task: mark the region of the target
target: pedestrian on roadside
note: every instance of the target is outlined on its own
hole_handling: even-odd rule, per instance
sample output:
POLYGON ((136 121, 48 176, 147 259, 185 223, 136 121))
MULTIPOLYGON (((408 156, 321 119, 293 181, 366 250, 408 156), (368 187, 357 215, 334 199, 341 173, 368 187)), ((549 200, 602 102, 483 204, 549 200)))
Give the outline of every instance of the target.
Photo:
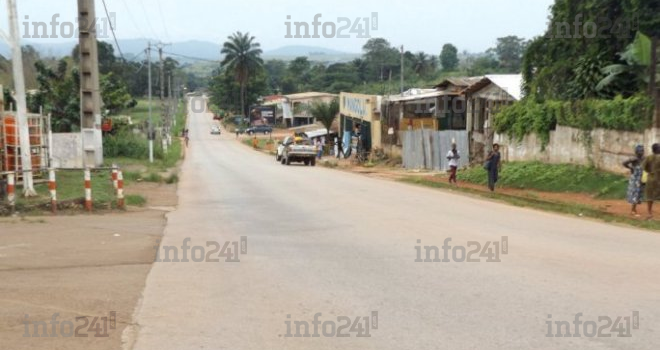
POLYGON ((449 183, 457 185, 457 179, 456 179, 458 164, 458 160, 460 159, 460 155, 458 151, 457 152, 457 147, 456 143, 452 143, 452 149, 448 152, 447 157, 450 169, 449 183))
POLYGON ((342 157, 340 156, 344 154, 342 142, 341 138, 337 137, 335 139, 335 147, 337 151, 335 153, 336 158, 339 159, 342 157))
POLYGON ((642 170, 646 172, 648 175, 644 192, 645 200, 647 201, 648 209, 647 221, 653 218, 653 205, 655 201, 660 199, 660 144, 656 143, 652 145, 652 154, 645 158, 644 162, 642 164, 642 170))
POLYGON ((495 191, 495 186, 497 182, 499 177, 499 173, 501 166, 501 156, 499 150, 499 144, 493 144, 493 149, 488 155, 486 159, 486 165, 485 167, 488 172, 488 186, 491 191, 495 191))
POLYGON ((637 211, 637 205, 642 204, 645 184, 643 177, 644 170, 642 168, 642 164, 644 161, 644 147, 638 144, 635 148, 635 156, 627 160, 622 165, 629 170, 631 174, 629 180, 627 195, 627 201, 632 205, 631 214, 636 217, 640 216, 637 211))
POLYGON ((320 160, 322 158, 323 150, 323 145, 320 139, 317 139, 316 143, 317 151, 317 158, 320 160))

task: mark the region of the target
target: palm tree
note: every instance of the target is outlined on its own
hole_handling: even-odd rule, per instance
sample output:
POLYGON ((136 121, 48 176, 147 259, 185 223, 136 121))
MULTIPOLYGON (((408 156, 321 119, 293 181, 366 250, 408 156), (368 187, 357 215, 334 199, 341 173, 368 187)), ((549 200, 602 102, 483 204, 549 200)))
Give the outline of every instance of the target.
POLYGON ((414 63, 414 68, 413 66, 415 73, 419 75, 417 76, 422 76, 427 70, 429 65, 429 61, 427 56, 428 55, 423 52, 418 52, 414 57, 413 61, 414 63))
POLYGON ((247 92, 247 85, 251 72, 255 70, 259 67, 263 66, 263 61, 260 56, 262 53, 259 43, 255 42, 255 36, 250 36, 248 32, 244 34, 239 31, 228 37, 228 41, 225 42, 221 51, 225 56, 221 64, 222 67, 230 70, 235 73, 236 79, 240 86, 241 111, 243 116, 247 116, 247 108, 246 104, 247 92))
POLYGON ((327 130, 326 137, 326 141, 329 134, 332 125, 340 110, 338 99, 334 98, 331 102, 327 103, 323 102, 315 102, 309 107, 309 111, 313 117, 315 117, 317 121, 320 121, 327 130))

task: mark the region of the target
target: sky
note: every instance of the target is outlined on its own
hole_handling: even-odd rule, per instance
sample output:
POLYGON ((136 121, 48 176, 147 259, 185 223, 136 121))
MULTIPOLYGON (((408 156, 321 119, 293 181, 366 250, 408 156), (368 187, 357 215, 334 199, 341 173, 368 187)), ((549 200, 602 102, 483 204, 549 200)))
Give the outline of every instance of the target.
MULTIPOLYGON (((547 27, 549 7, 555 0, 419 0, 415 1, 363 0, 291 0, 269 1, 243 0, 230 1, 216 0, 105 0, 108 10, 116 19, 115 33, 119 39, 148 38, 168 43, 192 40, 210 41, 221 44, 234 31, 248 32, 255 37, 265 51, 293 45, 318 46, 357 54, 369 38, 358 38, 361 26, 363 33, 368 18, 371 37, 383 37, 396 47, 402 45, 412 52, 421 51, 438 54, 445 43, 452 43, 461 51, 480 52, 494 46, 498 37, 513 35, 526 38, 541 35, 547 27), (320 38, 287 38, 287 22, 291 22, 291 35, 296 35, 296 27, 292 22, 307 22, 310 26, 310 35, 314 35, 312 23, 316 14, 320 14, 318 29, 320 38), (336 38, 339 27, 351 26, 341 33, 349 38, 336 38), (376 16, 378 20, 377 29, 371 19, 376 16), (323 30, 331 38, 323 37, 323 30)), ((56 30, 48 25, 48 35, 55 33, 61 38, 29 39, 38 42, 63 42, 73 40, 61 37, 71 29, 61 22, 76 23, 77 0, 19 0, 17 6, 23 36, 25 31, 24 23, 29 22, 30 34, 33 34, 32 21, 51 22, 53 15, 59 14, 56 30)), ((1 0, 0 28, 6 32, 6 0, 1 0)), ((96 10, 98 19, 106 18, 102 1, 96 0, 96 10)))

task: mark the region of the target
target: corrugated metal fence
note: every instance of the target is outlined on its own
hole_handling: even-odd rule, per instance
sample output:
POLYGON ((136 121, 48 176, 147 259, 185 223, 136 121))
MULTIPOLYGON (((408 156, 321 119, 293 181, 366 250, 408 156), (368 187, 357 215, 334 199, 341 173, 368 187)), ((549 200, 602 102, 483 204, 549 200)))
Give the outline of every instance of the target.
POLYGON ((400 134, 403 148, 403 166, 408 169, 422 169, 439 170, 444 171, 449 169, 448 161, 446 156, 451 148, 452 140, 455 140, 460 155, 459 168, 469 164, 469 149, 468 132, 464 130, 437 131, 421 129, 417 130, 402 131, 400 134))

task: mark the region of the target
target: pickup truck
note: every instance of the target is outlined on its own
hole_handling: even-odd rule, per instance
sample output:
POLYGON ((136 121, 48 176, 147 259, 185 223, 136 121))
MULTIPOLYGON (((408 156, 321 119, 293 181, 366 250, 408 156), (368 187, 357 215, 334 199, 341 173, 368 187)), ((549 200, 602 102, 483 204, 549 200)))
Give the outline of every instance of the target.
POLYGON ((289 165, 293 162, 301 162, 308 166, 316 166, 316 159, 317 151, 315 146, 311 145, 309 140, 297 137, 287 144, 281 144, 282 148, 282 153, 280 157, 282 165, 289 165))

